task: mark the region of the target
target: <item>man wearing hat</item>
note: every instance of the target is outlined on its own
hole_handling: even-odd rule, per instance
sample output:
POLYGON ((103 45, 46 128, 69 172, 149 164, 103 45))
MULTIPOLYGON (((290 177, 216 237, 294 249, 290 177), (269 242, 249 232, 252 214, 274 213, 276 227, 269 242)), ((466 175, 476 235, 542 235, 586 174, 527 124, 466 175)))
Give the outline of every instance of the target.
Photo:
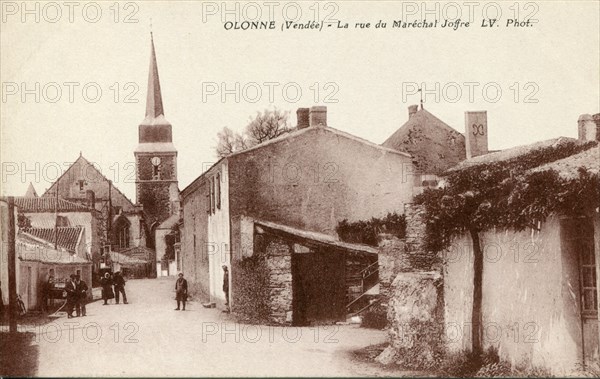
POLYGON ((77 315, 86 316, 86 311, 87 295, 88 287, 86 282, 81 279, 80 275, 76 275, 75 280, 77 296, 77 306, 76 304, 77 315))
POLYGON ((187 293, 188 289, 187 280, 183 278, 183 273, 179 273, 178 278, 175 284, 177 307, 175 310, 180 310, 180 303, 183 303, 183 307, 181 310, 185 311, 186 302, 187 298, 187 293))
POLYGON ((116 271, 113 277, 113 280, 114 288, 116 304, 119 304, 120 298, 120 294, 122 294, 124 304, 128 304, 127 299, 127 298, 124 287, 125 287, 125 281, 120 271, 116 271))
MULTIPOLYGON (((71 273, 70 280, 65 283, 65 290, 67 293, 66 300, 67 314, 68 318, 74 317, 72 313, 78 302, 78 296, 76 280, 75 281, 76 275, 71 273)), ((78 306, 77 312, 77 316, 79 316, 80 311, 78 306)))

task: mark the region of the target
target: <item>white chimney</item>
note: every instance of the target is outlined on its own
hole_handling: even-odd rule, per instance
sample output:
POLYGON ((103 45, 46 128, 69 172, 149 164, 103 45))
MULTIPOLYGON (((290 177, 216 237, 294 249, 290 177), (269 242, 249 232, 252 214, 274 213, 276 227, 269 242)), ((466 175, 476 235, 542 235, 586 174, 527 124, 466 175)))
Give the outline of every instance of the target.
POLYGON ((309 114, 309 127, 318 126, 327 126, 327 106, 311 106, 309 114))
POLYGON ((585 141, 589 141, 600 140, 598 134, 598 127, 590 114, 581 114, 578 119, 578 139, 585 141))
POLYGON ((487 111, 475 111, 471 112, 465 112, 465 142, 467 159, 488 153, 488 136, 487 115, 487 111))

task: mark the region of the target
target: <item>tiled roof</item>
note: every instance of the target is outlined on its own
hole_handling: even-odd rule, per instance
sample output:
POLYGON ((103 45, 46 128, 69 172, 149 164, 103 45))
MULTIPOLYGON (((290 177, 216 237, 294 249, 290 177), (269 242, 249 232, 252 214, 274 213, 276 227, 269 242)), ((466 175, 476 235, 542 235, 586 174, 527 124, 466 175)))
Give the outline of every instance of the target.
MULTIPOLYGON (((71 252, 76 252, 77 243, 83 230, 82 226, 78 226, 74 227, 62 227, 56 228, 58 234, 57 245, 71 252)), ((55 228, 25 228, 23 232, 53 244, 55 240, 55 228)))
POLYGON ((19 259, 26 261, 33 261, 51 264, 75 264, 79 265, 84 264, 92 264, 92 262, 67 251, 63 248, 59 246, 58 250, 54 249, 52 244, 31 234, 24 232, 20 230, 16 237, 16 246, 19 259))
POLYGON ((82 205, 61 199, 57 199, 53 197, 15 197, 15 205, 23 212, 28 213, 51 212, 59 211, 60 212, 90 212, 91 209, 82 205), (57 205, 57 200, 58 202, 58 208, 57 205))
POLYGON ((589 171, 596 174, 600 173, 600 146, 595 147, 560 160, 543 165, 531 170, 531 172, 537 172, 541 171, 554 170, 558 172, 560 176, 566 179, 573 179, 579 176, 578 172, 579 168, 585 168, 589 171))
POLYGON ((469 167, 498 162, 506 161, 526 154, 538 149, 541 149, 551 147, 558 147, 570 143, 574 143, 577 145, 582 145, 589 142, 567 137, 560 137, 536 142, 531 144, 518 146, 492 153, 490 153, 465 160, 448 170, 449 171, 461 170, 469 167))

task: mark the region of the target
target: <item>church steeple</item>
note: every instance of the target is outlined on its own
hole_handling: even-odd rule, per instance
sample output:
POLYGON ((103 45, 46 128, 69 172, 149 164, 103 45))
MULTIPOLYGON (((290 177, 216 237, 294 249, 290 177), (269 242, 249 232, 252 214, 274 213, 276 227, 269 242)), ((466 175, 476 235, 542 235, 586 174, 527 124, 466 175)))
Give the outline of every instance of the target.
POLYGON ((179 193, 177 175, 177 151, 172 142, 172 125, 165 119, 154 41, 151 32, 151 49, 148 79, 148 90, 145 116, 144 120, 139 126, 139 142, 134 152, 136 165, 136 193, 137 203, 142 205, 146 221, 149 225, 155 222, 160 223, 179 211, 178 198, 179 193))
POLYGON ((164 113, 160 83, 153 35, 151 31, 151 51, 149 69, 148 80, 147 97, 145 118, 141 125, 171 125, 164 117, 164 113))
POLYGON ((147 98, 145 117, 139 127, 139 144, 158 143, 172 143, 172 125, 165 119, 162 98, 157 62, 153 36, 151 31, 151 50, 148 79, 147 98))
POLYGON ((155 50, 152 31, 151 33, 151 53, 149 70, 147 99, 146 110, 146 119, 155 119, 164 114, 160 84, 155 50))

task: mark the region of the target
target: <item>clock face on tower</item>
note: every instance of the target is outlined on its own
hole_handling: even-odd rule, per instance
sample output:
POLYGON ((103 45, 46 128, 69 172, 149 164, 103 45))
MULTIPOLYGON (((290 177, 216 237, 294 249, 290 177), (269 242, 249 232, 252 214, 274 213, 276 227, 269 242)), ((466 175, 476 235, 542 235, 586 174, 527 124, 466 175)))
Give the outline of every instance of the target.
POLYGON ((156 166, 160 165, 161 161, 161 159, 160 158, 155 156, 156 157, 151 158, 151 163, 155 166, 156 166))

